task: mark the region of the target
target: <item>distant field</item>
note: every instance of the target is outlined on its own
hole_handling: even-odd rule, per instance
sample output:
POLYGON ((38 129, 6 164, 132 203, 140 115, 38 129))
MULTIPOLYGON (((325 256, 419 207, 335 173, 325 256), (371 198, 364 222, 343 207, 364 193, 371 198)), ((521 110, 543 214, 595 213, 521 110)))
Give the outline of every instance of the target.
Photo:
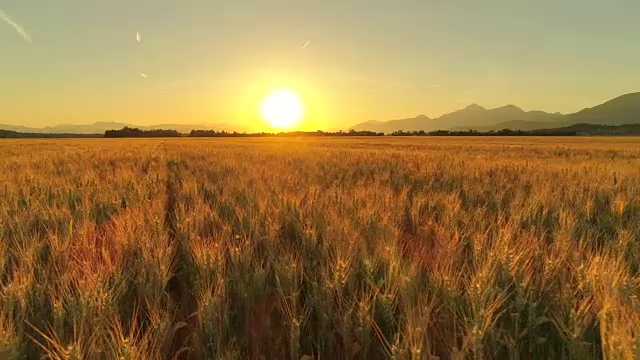
POLYGON ((55 359, 410 359, 517 358, 640 359, 640 137, 372 138, 234 139, 124 139, 2 140, 0 148, 0 359, 49 357, 55 359))

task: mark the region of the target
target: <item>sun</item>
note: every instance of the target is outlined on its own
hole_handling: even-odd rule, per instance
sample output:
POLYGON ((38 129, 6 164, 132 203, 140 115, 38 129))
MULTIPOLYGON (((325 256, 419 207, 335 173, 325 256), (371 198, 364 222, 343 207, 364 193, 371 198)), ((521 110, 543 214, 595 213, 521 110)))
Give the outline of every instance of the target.
POLYGON ((265 98, 262 104, 262 115, 264 118, 272 127, 283 130, 295 127, 300 121, 304 113, 304 106, 299 96, 294 92, 284 89, 273 89, 265 98))

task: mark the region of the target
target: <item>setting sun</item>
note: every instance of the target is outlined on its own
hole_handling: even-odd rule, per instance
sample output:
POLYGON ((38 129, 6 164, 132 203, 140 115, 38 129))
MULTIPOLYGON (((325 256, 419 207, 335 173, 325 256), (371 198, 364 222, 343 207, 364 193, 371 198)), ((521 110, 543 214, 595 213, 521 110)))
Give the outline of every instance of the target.
POLYGON ((290 90, 276 89, 271 92, 264 100, 262 107, 262 115, 267 122, 273 127, 279 129, 291 129, 299 123, 303 115, 304 109, 303 103, 298 95, 290 90))

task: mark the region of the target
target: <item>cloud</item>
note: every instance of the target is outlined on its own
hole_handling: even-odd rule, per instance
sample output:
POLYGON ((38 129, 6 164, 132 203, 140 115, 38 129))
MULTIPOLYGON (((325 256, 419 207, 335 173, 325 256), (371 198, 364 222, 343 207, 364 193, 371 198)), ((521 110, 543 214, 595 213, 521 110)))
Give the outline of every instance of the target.
POLYGON ((302 48, 305 49, 308 45, 312 44, 311 43, 310 39, 302 48))
POLYGON ((0 18, 13 27, 16 32, 26 41, 28 42, 32 42, 32 41, 31 37, 27 34, 26 30, 18 23, 12 19, 9 15, 0 8, 0 18))
POLYGON ((140 73, 140 76, 144 79, 146 80, 148 77, 148 75, 144 73, 140 73))
POLYGON ((137 42, 141 42, 142 41, 142 37, 140 32, 138 30, 136 33, 136 40, 137 42))

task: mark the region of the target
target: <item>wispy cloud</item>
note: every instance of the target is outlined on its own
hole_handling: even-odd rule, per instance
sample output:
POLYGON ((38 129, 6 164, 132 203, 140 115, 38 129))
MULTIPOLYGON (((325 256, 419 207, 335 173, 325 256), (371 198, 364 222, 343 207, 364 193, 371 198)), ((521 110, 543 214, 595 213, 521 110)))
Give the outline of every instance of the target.
POLYGON ((309 44, 310 46, 311 42, 310 40, 306 43, 305 44, 302 48, 305 49, 309 44))
POLYGON ((138 30, 136 33, 136 40, 137 42, 141 42, 142 41, 142 37, 140 32, 138 30))
POLYGON ((28 42, 32 42, 32 41, 31 37, 27 34, 26 30, 18 23, 12 19, 9 15, 0 8, 0 18, 13 27, 16 32, 26 41, 28 42))
POLYGON ((146 80, 148 77, 148 75, 144 73, 140 73, 140 76, 144 79, 146 80))

